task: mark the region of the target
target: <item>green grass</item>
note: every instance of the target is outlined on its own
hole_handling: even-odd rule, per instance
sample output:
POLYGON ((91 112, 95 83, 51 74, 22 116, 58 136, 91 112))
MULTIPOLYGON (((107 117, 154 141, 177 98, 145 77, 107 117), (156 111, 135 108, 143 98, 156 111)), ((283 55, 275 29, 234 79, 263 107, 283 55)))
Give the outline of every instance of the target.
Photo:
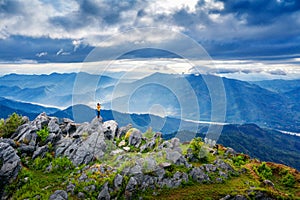
POLYGON ((144 199, 151 199, 174 200, 179 199, 177 200, 209 199, 219 199, 224 197, 228 194, 232 196, 237 195, 243 195, 247 196, 250 188, 255 191, 262 191, 267 193, 275 198, 288 199, 300 199, 300 198, 292 195, 281 196, 284 194, 282 192, 278 191, 268 188, 262 187, 259 181, 254 179, 250 174, 244 174, 238 177, 234 177, 228 180, 223 183, 205 184, 191 183, 179 188, 175 189, 169 189, 165 188, 160 190, 154 190, 156 191, 151 190, 141 194, 144 199), (155 194, 157 195, 153 195, 153 191, 155 194))
POLYGON ((59 189, 65 189, 66 187, 65 183, 64 182, 68 176, 69 172, 70 171, 66 171, 63 173, 52 173, 50 174, 35 170, 31 170, 24 168, 23 168, 20 173, 17 180, 18 184, 12 184, 8 190, 13 193, 12 194, 12 198, 10 199, 32 199, 37 196, 40 196, 40 199, 48 199, 53 192, 59 189), (26 177, 28 177, 26 182, 25 179, 26 177))

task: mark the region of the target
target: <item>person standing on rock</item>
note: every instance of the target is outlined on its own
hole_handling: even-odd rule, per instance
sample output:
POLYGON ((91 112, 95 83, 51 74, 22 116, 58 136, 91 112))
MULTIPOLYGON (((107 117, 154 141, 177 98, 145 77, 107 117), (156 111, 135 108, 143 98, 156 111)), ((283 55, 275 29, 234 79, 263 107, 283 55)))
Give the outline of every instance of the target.
POLYGON ((101 104, 99 103, 97 103, 97 118, 100 118, 100 116, 101 104))

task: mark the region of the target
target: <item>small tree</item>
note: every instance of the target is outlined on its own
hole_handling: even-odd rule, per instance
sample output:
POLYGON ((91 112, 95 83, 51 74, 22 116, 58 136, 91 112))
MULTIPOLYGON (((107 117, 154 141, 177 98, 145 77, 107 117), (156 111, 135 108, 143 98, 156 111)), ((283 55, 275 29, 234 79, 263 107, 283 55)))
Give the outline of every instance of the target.
POLYGON ((271 168, 267 166, 266 162, 263 162, 261 165, 255 168, 254 169, 257 174, 262 178, 265 179, 269 179, 271 178, 273 174, 272 175, 272 170, 271 168))
POLYGON ((5 122, 2 118, 0 121, 0 137, 9 138, 23 122, 21 116, 15 113, 9 116, 9 117, 5 122))
POLYGON ((295 178, 292 174, 288 173, 282 178, 282 184, 288 187, 292 187, 294 186, 296 182, 295 178))
POLYGON ((44 128, 38 131, 37 132, 38 137, 40 138, 42 142, 46 142, 45 141, 47 138, 49 134, 49 131, 47 127, 45 125, 44 128))

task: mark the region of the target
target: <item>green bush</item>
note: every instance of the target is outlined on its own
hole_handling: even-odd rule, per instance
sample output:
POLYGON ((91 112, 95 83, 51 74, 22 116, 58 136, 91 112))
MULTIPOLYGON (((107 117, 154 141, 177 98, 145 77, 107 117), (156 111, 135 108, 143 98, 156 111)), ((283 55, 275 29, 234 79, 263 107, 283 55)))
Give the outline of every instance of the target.
POLYGON ((202 139, 201 137, 197 137, 195 138, 190 142, 190 146, 189 146, 192 150, 194 152, 199 152, 203 145, 202 139))
POLYGON ((74 166, 72 162, 66 157, 61 157, 53 159, 52 163, 53 171, 59 172, 67 170, 70 170, 74 168, 74 166))
POLYGON ((32 168, 36 170, 40 170, 44 171, 50 164, 53 159, 53 157, 50 153, 46 153, 44 157, 43 158, 39 157, 38 157, 33 161, 32 168))
POLYGON ((287 186, 288 187, 292 187, 294 186, 296 182, 295 178, 292 174, 288 173, 282 178, 282 179, 281 181, 283 185, 287 186))
POLYGON ((246 164, 248 160, 247 160, 246 156, 242 155, 237 155, 239 156, 232 157, 233 164, 236 166, 241 166, 246 164))
POLYGON ((204 145, 204 144, 201 138, 199 137, 195 138, 190 142, 189 148, 193 151, 192 152, 193 156, 201 162, 207 162, 208 160, 208 155, 209 153, 206 147, 202 145, 204 145))
POLYGON ((262 163, 262 164, 257 167, 254 167, 254 171, 258 174, 257 175, 264 179, 269 179, 271 178, 273 174, 272 175, 272 170, 271 168, 267 166, 265 162, 262 163))
POLYGON ((49 135, 49 131, 47 127, 45 126, 44 125, 43 129, 42 129, 38 131, 37 132, 38 137, 40 138, 42 142, 46 142, 45 141, 49 135))
POLYGON ((11 114, 8 119, 4 121, 2 118, 0 121, 0 137, 9 138, 23 122, 22 120, 22 116, 19 115, 15 113, 11 114))

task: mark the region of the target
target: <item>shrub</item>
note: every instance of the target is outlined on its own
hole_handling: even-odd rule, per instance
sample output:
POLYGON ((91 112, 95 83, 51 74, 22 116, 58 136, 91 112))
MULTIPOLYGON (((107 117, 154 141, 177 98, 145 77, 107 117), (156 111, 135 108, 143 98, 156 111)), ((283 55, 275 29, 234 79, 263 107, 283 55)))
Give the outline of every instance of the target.
POLYGON ((46 153, 44 158, 38 157, 34 160, 33 165, 32 164, 33 169, 38 170, 45 170, 49 165, 53 158, 51 154, 50 153, 46 153))
POLYGON ((271 178, 273 174, 272 175, 272 170, 271 168, 267 166, 265 162, 262 163, 262 164, 257 167, 254 167, 254 171, 258 174, 257 175, 264 179, 269 179, 271 178))
POLYGON ((73 163, 66 157, 61 157, 53 159, 52 163, 53 171, 60 172, 67 170, 73 169, 74 167, 73 163))
POLYGON ((9 138, 23 122, 21 116, 15 113, 9 116, 9 117, 5 122, 2 118, 0 121, 0 137, 9 138))
POLYGON ((283 185, 287 186, 288 187, 292 187, 294 186, 296 182, 295 178, 292 174, 288 173, 282 178, 282 179, 281 181, 283 185))
POLYGON ((40 138, 42 142, 46 142, 45 141, 47 138, 49 134, 49 131, 47 127, 45 125, 44 128, 38 131, 37 132, 38 137, 40 138))
POLYGON ((193 151, 194 152, 199 152, 203 145, 202 139, 199 137, 195 138, 190 142, 190 147, 193 151))
POLYGON ((245 155, 237 155, 239 156, 232 157, 233 164, 236 166, 246 165, 244 164, 246 164, 248 159, 247 158, 245 155))
POLYGON ((199 137, 195 138, 190 142, 189 148, 192 150, 193 157, 200 161, 201 162, 207 162, 208 160, 208 151, 206 147, 202 145, 204 145, 205 144, 201 141, 203 140, 199 137))

